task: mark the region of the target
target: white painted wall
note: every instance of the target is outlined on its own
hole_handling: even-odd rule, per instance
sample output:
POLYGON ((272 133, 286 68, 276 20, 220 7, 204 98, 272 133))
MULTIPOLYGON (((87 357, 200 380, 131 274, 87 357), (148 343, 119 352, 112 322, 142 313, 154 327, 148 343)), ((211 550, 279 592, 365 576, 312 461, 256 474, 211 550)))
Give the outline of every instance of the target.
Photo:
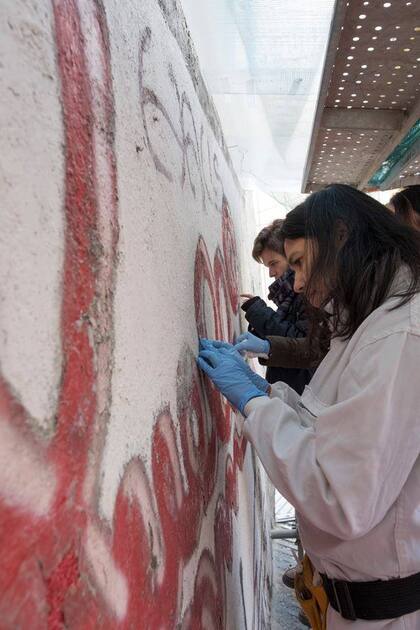
POLYGON ((2 2, 0 6, 1 35, 0 40, 0 109, 1 113, 0 136, 0 180, 1 200, 0 223, 0 364, 3 375, 28 409, 37 428, 52 429, 61 365, 59 326, 61 293, 61 273, 63 261, 63 214, 62 210, 64 174, 62 120, 52 27, 52 6, 47 2, 43 6, 21 0, 14 2, 2 2))
POLYGON ((203 113, 177 42, 169 32, 162 14, 153 1, 142 3, 141 7, 134 1, 137 23, 134 29, 131 10, 121 12, 120 3, 110 3, 109 12, 116 97, 116 146, 118 163, 126 165, 119 171, 120 255, 115 302, 115 367, 113 382, 113 405, 104 463, 104 487, 101 504, 104 513, 110 518, 121 472, 134 453, 148 452, 151 420, 163 401, 175 405, 176 377, 174 370, 181 348, 187 343, 196 353, 198 349, 194 305, 194 264, 196 245, 200 235, 204 235, 211 261, 221 238, 221 213, 224 193, 233 211, 237 230, 241 234, 241 216, 244 211, 242 194, 203 113), (206 173, 200 172, 191 150, 187 156, 191 179, 182 183, 182 152, 168 124, 156 108, 147 107, 147 117, 154 149, 171 175, 172 181, 157 171, 145 141, 145 132, 139 104, 139 85, 137 79, 137 54, 139 35, 148 26, 151 30, 150 48, 145 55, 144 85, 154 91, 163 104, 177 133, 181 137, 180 109, 175 89, 169 78, 170 66, 180 94, 184 93, 192 105, 193 117, 185 116, 185 123, 190 132, 203 126, 205 143, 209 142, 211 155, 216 154, 222 179, 213 188, 206 173), (202 200, 202 177, 212 192, 202 200), (142 149, 136 154, 136 146, 142 149))
MULTIPOLYGON (((218 439, 215 454, 215 486, 205 503, 202 488, 191 488, 206 455, 199 449, 199 420, 195 406, 190 411, 187 447, 183 441, 178 392, 192 388, 193 368, 185 368, 184 356, 198 351, 195 297, 195 265, 198 240, 204 239, 212 266, 219 247, 227 270, 229 251, 223 251, 223 212, 227 203, 236 237, 241 278, 237 289, 259 288, 249 263, 250 245, 255 235, 255 211, 247 205, 230 161, 216 113, 200 75, 178 2, 97 0, 7 0, 0 6, 0 108, 1 130, 0 181, 2 204, 0 215, 0 433, 4 474, 0 475, 0 527, 9 532, 0 549, 1 563, 15 577, 0 608, 6 627, 27 627, 32 619, 45 628, 49 617, 64 616, 68 628, 85 627, 94 620, 101 627, 151 627, 147 619, 158 620, 169 598, 175 602, 164 627, 188 627, 195 609, 212 628, 217 615, 226 629, 267 627, 269 618, 271 488, 248 444, 243 463, 237 451, 244 447, 229 411, 230 432, 225 440, 218 439), (189 532, 188 514, 168 524, 160 498, 163 493, 177 515, 191 490, 194 510, 200 514, 198 533, 189 532), (76 178, 69 167, 70 152, 91 153, 85 171, 76 178), (69 275, 81 281, 72 284, 63 272, 72 246, 85 240, 86 256, 70 259, 69 275), (80 296, 73 286, 93 294, 84 311, 70 316, 80 296), (157 471, 156 451, 163 459, 168 452, 167 468, 157 471), (83 227, 83 203, 92 214, 91 225, 83 227), (117 254, 113 259, 111 236, 119 231, 117 254), (88 105, 82 105, 82 87, 86 85, 88 105), (113 196, 113 172, 116 176, 118 199, 113 196), (182 543, 187 549, 181 559, 176 555, 182 543), (226 463, 236 461, 232 477, 226 463), (16 605, 25 596, 25 608, 16 605), (77 62, 84 70, 77 76, 77 62)), ((219 298, 222 330, 240 331, 240 316, 223 295, 219 298)), ((214 328, 210 291, 204 287, 203 301, 209 332, 214 328)), ((215 434, 215 422, 206 400, 206 438, 215 434)), ((202 380, 199 396, 205 398, 202 380)))

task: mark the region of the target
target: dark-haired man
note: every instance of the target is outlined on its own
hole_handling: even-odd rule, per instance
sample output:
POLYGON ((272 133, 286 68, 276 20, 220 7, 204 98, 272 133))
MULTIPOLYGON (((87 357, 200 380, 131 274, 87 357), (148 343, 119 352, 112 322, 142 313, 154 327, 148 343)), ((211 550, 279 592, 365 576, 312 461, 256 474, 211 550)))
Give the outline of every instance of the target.
MULTIPOLYGON (((267 267, 270 276, 274 281, 269 288, 268 298, 276 304, 277 311, 268 306, 262 298, 246 294, 241 295, 247 299, 242 306, 249 325, 250 332, 269 341, 271 337, 280 337, 294 339, 305 339, 308 332, 308 322, 304 307, 303 298, 293 291, 294 276, 282 252, 282 244, 280 236, 282 221, 277 220, 268 226, 262 229, 255 239, 252 253, 253 259, 267 267)), ((308 383, 313 373, 313 369, 282 366, 273 367, 269 357, 266 378, 271 383, 282 381, 286 383, 301 394, 308 383)))

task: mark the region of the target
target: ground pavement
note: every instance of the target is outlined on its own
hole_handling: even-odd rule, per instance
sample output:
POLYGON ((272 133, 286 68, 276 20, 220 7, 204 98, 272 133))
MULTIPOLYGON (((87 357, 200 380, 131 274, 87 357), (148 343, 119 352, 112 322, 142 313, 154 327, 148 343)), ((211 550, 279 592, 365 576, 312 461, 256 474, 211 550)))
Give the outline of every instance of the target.
POLYGON ((272 609, 272 619, 271 630, 308 630, 298 619, 299 607, 295 599, 293 590, 285 586, 282 581, 282 576, 285 570, 291 566, 295 566, 295 562, 292 550, 297 548, 291 543, 284 540, 273 540, 273 586, 272 609))

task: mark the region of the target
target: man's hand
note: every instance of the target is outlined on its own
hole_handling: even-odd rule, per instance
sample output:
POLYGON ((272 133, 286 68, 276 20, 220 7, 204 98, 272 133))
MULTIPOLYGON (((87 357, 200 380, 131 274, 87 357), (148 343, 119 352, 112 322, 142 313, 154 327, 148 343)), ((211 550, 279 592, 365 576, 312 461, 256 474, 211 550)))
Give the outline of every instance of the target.
POLYGON ((234 348, 235 350, 241 353, 245 352, 250 353, 257 356, 262 356, 267 357, 270 351, 270 344, 268 340, 263 340, 249 332, 241 334, 238 338, 234 348))
POLYGON ((246 300, 253 299, 255 296, 251 294, 244 293, 239 295, 241 296, 239 297, 246 298, 246 300))

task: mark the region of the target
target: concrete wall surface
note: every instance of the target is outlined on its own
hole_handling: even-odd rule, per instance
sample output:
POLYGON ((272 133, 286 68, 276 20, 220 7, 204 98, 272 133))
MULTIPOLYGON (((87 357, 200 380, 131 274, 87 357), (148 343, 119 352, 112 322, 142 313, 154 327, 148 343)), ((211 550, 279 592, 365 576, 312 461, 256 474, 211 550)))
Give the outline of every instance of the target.
POLYGON ((268 533, 272 508, 270 487, 229 406, 197 371, 195 363, 198 334, 233 339, 240 329, 238 288, 253 283, 248 271, 242 278, 239 270, 249 258, 251 216, 245 214, 242 192, 231 167, 218 120, 202 80, 180 8, 175 0, 3 0, 0 4, 0 186, 1 190, 0 237, 0 629, 127 628, 138 630, 222 628, 248 630, 269 627, 271 575, 268 533))

